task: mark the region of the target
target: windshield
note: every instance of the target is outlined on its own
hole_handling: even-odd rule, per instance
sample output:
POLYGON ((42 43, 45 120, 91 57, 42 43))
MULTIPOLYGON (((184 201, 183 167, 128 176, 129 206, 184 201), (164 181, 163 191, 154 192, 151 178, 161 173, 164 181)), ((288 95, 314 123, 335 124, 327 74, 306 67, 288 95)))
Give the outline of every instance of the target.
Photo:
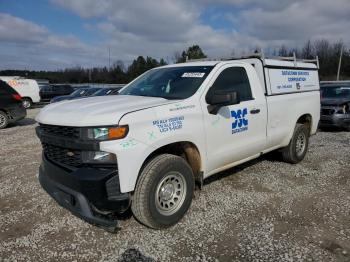
POLYGON ((100 90, 100 88, 88 88, 84 94, 84 96, 90 96, 94 94, 96 92, 100 90))
POLYGON ((101 89, 98 88, 81 88, 76 90, 69 96, 78 97, 89 96, 93 94, 97 91, 101 89))
POLYGON ((146 73, 138 79, 123 89, 118 93, 121 95, 133 95, 137 96, 160 97, 167 99, 185 99, 191 96, 195 93, 211 71, 214 66, 185 66, 181 67, 176 67, 162 68, 151 70, 146 73))
POLYGON ((101 88, 103 89, 99 90, 92 95, 96 96, 101 96, 108 95, 115 89, 105 88, 101 88))
POLYGON ((350 98, 350 86, 327 86, 322 88, 322 97, 325 98, 350 98))
POLYGON ((86 93, 87 89, 85 88, 83 89, 78 89, 73 92, 73 94, 72 92, 70 96, 78 97, 82 96, 86 93))

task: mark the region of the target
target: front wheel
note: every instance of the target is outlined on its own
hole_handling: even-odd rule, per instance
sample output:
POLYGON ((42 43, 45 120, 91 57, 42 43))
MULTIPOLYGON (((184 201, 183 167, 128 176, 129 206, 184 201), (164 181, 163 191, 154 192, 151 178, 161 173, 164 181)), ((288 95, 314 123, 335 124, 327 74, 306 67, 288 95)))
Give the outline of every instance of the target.
POLYGON ((308 149, 309 139, 309 133, 310 133, 309 129, 306 125, 302 124, 296 124, 296 126, 291 140, 288 146, 282 149, 282 156, 284 161, 290 163, 295 164, 303 160, 306 154, 308 149))
POLYGON ((158 229, 166 228, 175 224, 184 216, 191 204, 194 190, 194 176, 192 170, 186 161, 182 158, 178 156, 168 154, 164 154, 154 157, 145 167, 142 172, 134 193, 132 203, 132 210, 136 219, 143 224, 151 228, 158 229))

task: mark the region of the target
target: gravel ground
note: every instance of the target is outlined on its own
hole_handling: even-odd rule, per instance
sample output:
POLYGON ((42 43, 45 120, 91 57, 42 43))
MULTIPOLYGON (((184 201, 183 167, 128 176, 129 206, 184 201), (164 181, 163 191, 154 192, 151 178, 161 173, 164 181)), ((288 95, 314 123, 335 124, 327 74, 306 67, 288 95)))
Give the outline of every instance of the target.
POLYGON ((297 165, 292 165, 276 161, 271 154, 210 178, 202 191, 196 191, 196 196, 188 213, 180 223, 170 229, 157 231, 146 228, 138 223, 131 217, 121 221, 122 230, 116 234, 112 234, 84 222, 57 205, 40 187, 37 178, 41 154, 41 148, 34 129, 36 125, 33 119, 38 110, 28 110, 28 118, 5 130, 0 130, 0 260, 9 261, 180 261, 350 261, 350 132, 321 132, 312 137, 309 152, 303 162, 297 165))

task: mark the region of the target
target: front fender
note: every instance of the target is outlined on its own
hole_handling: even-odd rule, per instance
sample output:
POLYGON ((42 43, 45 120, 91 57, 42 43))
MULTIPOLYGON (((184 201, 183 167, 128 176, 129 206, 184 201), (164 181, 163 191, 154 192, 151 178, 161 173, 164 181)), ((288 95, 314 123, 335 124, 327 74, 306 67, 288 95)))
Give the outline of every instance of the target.
POLYGON ((194 106, 182 103, 179 110, 173 110, 174 105, 166 105, 159 107, 142 110, 125 115, 119 123, 122 125, 128 124, 130 129, 128 136, 121 140, 100 142, 100 147, 102 151, 110 152, 117 155, 118 167, 121 191, 123 193, 133 191, 135 187, 138 176, 145 161, 154 151, 166 145, 178 142, 190 142, 196 145, 201 156, 202 162, 201 166, 204 171, 206 167, 205 155, 205 134, 202 120, 201 109, 194 106))

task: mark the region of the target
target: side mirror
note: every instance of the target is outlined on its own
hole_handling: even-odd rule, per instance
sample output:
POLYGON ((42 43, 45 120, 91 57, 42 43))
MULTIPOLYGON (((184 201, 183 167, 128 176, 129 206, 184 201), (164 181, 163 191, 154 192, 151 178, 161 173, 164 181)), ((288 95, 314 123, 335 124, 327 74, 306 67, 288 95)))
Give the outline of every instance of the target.
POLYGON ((206 101, 209 105, 208 106, 208 113, 216 115, 221 107, 225 106, 238 104, 240 103, 239 96, 238 92, 234 91, 229 93, 225 92, 220 92, 218 91, 213 93, 213 94, 206 97, 206 101))

